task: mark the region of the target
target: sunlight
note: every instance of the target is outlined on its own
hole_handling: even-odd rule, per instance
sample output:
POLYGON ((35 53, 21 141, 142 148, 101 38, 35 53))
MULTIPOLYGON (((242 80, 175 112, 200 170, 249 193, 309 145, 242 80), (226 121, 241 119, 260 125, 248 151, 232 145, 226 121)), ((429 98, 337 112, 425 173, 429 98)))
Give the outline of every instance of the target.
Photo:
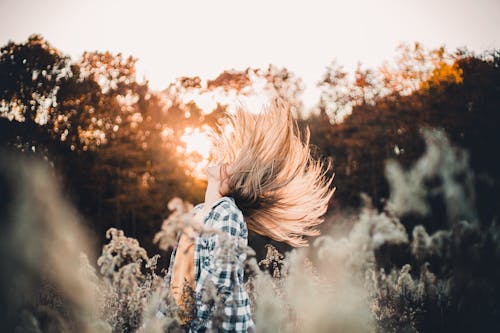
POLYGON ((197 89, 198 90, 185 92, 182 96, 183 102, 186 104, 191 101, 192 101, 201 109, 204 114, 210 114, 217 106, 217 102, 221 103, 220 97, 215 95, 211 92, 201 92, 197 89))
POLYGON ((184 134, 180 140, 186 144, 186 153, 188 154, 197 153, 202 156, 203 159, 208 159, 210 153, 211 145, 209 141, 208 134, 208 126, 204 125, 201 129, 199 128, 192 129, 191 127, 187 127, 184 132, 184 134))
POLYGON ((204 85, 201 89, 197 88, 185 91, 182 93, 181 97, 184 104, 193 102, 201 109, 204 114, 209 114, 215 110, 218 104, 228 106, 228 112, 234 112, 240 106, 245 107, 249 112, 258 113, 262 110, 262 106, 268 103, 274 95, 272 89, 269 88, 267 80, 254 74, 250 73, 250 85, 244 87, 239 91, 235 89, 227 89, 220 87, 208 89, 204 85))
MULTIPOLYGON (((262 111, 262 107, 269 103, 274 93, 268 89, 266 80, 255 75, 250 75, 251 84, 243 88, 239 91, 235 89, 225 89, 221 86, 214 89, 206 89, 206 87, 185 90, 181 95, 182 102, 186 104, 193 102, 202 110, 203 114, 209 114, 215 110, 218 104, 225 105, 229 113, 235 113, 237 108, 242 107, 246 110, 252 113, 258 113, 262 111)), ((208 125, 204 125, 200 128, 186 127, 179 140, 184 144, 176 148, 180 154, 185 155, 186 173, 199 179, 206 179, 205 170, 209 162, 211 152, 212 144, 208 134, 210 129, 208 125)), ((166 138, 170 133, 164 130, 161 135, 166 138)), ((225 130, 231 130, 226 127, 225 130)))
POLYGON ((208 164, 212 145, 208 134, 210 129, 208 125, 204 125, 200 128, 186 127, 183 134, 180 139, 185 145, 185 148, 181 148, 186 158, 186 162, 190 171, 189 173, 195 177, 201 179, 206 179, 205 170, 208 164))

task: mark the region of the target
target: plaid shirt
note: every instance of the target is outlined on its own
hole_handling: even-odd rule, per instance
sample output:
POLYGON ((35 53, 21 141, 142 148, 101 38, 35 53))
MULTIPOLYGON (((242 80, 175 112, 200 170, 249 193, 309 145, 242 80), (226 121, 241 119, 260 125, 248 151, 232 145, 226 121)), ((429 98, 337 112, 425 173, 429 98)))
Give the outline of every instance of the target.
MULTIPOLYGON (((244 263, 246 255, 243 245, 247 245, 248 232, 242 213, 236 205, 234 199, 229 197, 223 197, 212 205, 203 222, 206 227, 212 228, 223 232, 224 238, 217 234, 202 234, 195 237, 194 242, 195 316, 189 326, 191 332, 196 332, 211 328, 215 308, 213 304, 204 300, 211 289, 216 291, 217 295, 222 303, 216 316, 223 320, 216 325, 221 332, 246 332, 255 328, 252 318, 249 299, 243 285, 244 263)), ((166 285, 170 286, 171 273, 176 253, 175 247, 171 256, 169 269, 166 278, 166 285)), ((200 204, 194 207, 194 211, 202 208, 204 204, 200 204)))

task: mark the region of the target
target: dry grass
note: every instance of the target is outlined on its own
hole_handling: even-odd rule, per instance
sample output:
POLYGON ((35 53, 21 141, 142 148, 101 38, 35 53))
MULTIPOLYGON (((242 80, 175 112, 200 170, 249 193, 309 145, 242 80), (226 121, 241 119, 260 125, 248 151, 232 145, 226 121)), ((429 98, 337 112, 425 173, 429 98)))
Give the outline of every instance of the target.
MULTIPOLYGON (((270 246, 266 258, 257 264, 252 250, 229 240, 222 242, 221 258, 228 258, 224 254, 245 251, 248 256, 246 268, 247 289, 251 297, 253 314, 258 332, 375 332, 488 331, 498 330, 500 259, 500 232, 496 221, 479 221, 475 206, 474 176, 470 170, 466 153, 450 146, 442 131, 424 131, 428 150, 410 170, 404 170, 395 162, 387 163, 387 176, 392 190, 385 211, 379 212, 371 207, 367 197, 364 209, 346 218, 349 228, 334 228, 315 240, 310 249, 297 249, 283 255, 270 246), (442 226, 433 232, 426 231, 429 226, 442 226)), ((164 277, 155 273, 157 255, 151 258, 135 239, 126 237, 120 230, 110 229, 107 234, 109 240, 97 262, 98 272, 86 258, 85 236, 78 226, 78 216, 62 198, 47 170, 38 164, 17 158, 0 163, 0 185, 5 196, 0 211, 3 222, 0 242, 2 249, 2 331, 21 332, 181 332, 178 310, 164 285, 164 277), (158 308, 167 315, 158 317, 158 308)), ((193 206, 176 198, 169 206, 172 212, 155 238, 161 248, 175 245, 176 234, 186 225, 193 225, 189 213, 193 206)), ((214 325, 221 321, 217 295, 208 292, 204 299, 216 305, 214 325)), ((215 231, 199 228, 200 233, 211 233, 215 231)))

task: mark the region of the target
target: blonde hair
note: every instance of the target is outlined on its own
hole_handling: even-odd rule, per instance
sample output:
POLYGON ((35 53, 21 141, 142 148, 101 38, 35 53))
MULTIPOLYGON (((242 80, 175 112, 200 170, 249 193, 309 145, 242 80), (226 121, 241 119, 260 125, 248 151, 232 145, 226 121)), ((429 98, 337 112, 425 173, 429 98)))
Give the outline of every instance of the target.
POLYGON ((327 170, 322 162, 313 158, 309 146, 310 133, 307 127, 304 140, 301 135, 298 126, 291 113, 289 104, 279 99, 273 99, 270 105, 257 114, 250 113, 241 107, 234 113, 227 113, 228 128, 219 126, 220 133, 213 136, 214 146, 214 157, 218 162, 229 166, 223 171, 227 174, 225 180, 229 190, 223 194, 234 198, 245 218, 248 228, 259 234, 296 246, 308 246, 304 236, 312 236, 319 235, 318 225, 322 223, 329 201, 336 188, 329 189, 333 178, 328 179, 326 175, 327 170))

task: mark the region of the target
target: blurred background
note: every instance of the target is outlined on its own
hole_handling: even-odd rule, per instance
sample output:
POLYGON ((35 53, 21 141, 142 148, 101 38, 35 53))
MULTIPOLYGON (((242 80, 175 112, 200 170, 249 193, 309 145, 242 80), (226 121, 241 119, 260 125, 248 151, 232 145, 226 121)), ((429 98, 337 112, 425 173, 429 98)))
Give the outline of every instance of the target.
POLYGON ((468 150, 477 181, 481 218, 491 220, 498 216, 500 160, 497 156, 500 118, 500 2, 495 0, 461 1, 250 1, 54 1, 2 0, 0 4, 0 146, 43 159, 60 183, 66 199, 76 207, 86 227, 93 232, 94 248, 98 252, 105 239, 105 231, 112 227, 124 230, 127 236, 135 238, 151 253, 160 253, 151 240, 168 214, 167 201, 177 196, 195 203, 202 202, 205 186, 204 169, 209 159, 208 128, 215 127, 225 111, 230 112, 242 102, 254 113, 273 96, 279 96, 288 101, 300 125, 311 129, 311 141, 318 156, 332 162, 335 191, 325 228, 330 226, 335 215, 361 206, 360 193, 366 193, 377 208, 383 208, 390 192, 384 174, 385 160, 394 159, 408 167, 423 153, 424 143, 420 132, 423 127, 443 128, 454 144, 468 150))

